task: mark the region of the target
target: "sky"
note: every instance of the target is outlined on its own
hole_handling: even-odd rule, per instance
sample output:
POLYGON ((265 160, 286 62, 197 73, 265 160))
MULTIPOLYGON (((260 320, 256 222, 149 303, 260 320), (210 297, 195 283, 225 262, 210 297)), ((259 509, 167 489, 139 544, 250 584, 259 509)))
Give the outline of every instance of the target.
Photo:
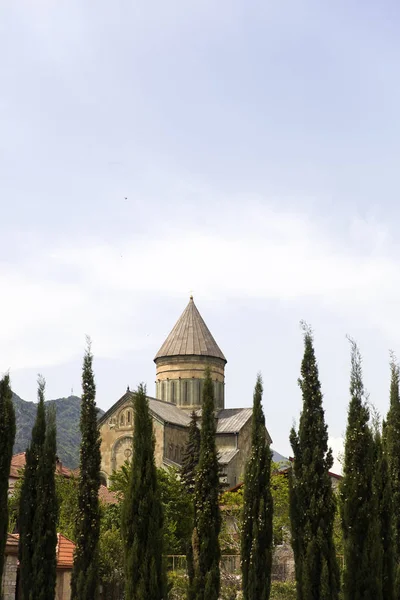
POLYGON ((275 450, 289 456, 289 430, 299 419, 302 397, 297 383, 304 344, 299 323, 303 318, 312 326, 331 444, 338 455, 345 430, 349 392, 350 349, 346 334, 357 340, 363 357, 364 383, 378 412, 384 417, 389 403, 389 349, 400 353, 399 161, 400 157, 400 5, 393 0, 321 2, 317 0, 190 0, 113 0, 5 0, 0 3, 0 332, 0 372, 10 371, 14 391, 26 400, 35 400, 37 373, 45 375, 48 399, 79 393, 85 334, 92 338, 98 405, 106 410, 130 387, 145 381, 149 395, 155 394, 153 358, 193 293, 195 302, 226 357, 226 406, 250 406, 256 375, 260 370, 264 381, 264 410, 275 450))

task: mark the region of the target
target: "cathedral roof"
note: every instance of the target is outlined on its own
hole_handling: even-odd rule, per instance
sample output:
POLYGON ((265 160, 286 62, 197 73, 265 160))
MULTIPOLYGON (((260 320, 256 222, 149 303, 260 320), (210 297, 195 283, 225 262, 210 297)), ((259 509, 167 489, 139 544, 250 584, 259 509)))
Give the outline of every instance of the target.
MULTIPOLYGON (((224 409, 216 411, 216 434, 231 434, 238 433, 252 417, 252 408, 233 408, 231 409, 224 409)), ((158 417, 161 420, 166 423, 188 427, 190 423, 191 417, 190 413, 169 402, 148 397, 150 411, 154 417, 158 417)), ((132 403, 134 398, 134 392, 128 390, 110 409, 99 418, 98 423, 101 425, 128 403, 132 403)), ((201 409, 195 412, 201 417, 201 409)))
POLYGON ((195 355, 219 358, 226 362, 226 358, 217 344, 199 312, 191 295, 189 303, 162 346, 158 352, 154 360, 164 357, 195 355))

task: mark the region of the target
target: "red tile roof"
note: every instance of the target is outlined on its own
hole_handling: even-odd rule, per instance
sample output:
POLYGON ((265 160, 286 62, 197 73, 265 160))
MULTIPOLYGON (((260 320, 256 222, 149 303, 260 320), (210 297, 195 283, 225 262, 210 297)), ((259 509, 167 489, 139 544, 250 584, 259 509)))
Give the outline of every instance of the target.
MULTIPOLYGON (((25 452, 22 452, 17 454, 13 455, 11 462, 10 473, 10 477, 19 479, 20 475, 20 472, 25 466, 26 461, 25 452)), ((74 475, 74 472, 70 469, 62 465, 61 461, 57 461, 56 468, 56 473, 68 478, 74 475)))
POLYGON ((99 489, 99 500, 106 504, 117 504, 118 502, 118 498, 116 493, 110 490, 105 486, 101 485, 99 489))
MULTIPOLYGON (((56 558, 57 556, 57 568, 62 569, 72 569, 74 556, 75 544, 70 540, 63 535, 59 533, 57 535, 56 558)), ((7 539, 6 548, 11 549, 18 548, 19 540, 19 534, 7 534, 7 539)))
POLYGON ((73 565, 75 545, 73 542, 61 534, 57 534, 57 545, 56 549, 57 561, 57 568, 72 569, 73 565))

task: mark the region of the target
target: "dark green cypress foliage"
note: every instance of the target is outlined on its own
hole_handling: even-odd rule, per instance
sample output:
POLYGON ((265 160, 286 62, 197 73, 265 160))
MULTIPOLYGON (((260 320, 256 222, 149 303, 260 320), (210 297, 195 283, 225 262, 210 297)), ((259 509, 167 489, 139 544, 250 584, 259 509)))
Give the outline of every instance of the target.
MULTIPOLYGON (((377 498, 380 533, 380 537, 382 545, 382 598, 385 600, 394 600, 394 559, 393 555, 392 500, 392 488, 389 474, 389 470, 387 457, 380 433, 378 430, 375 435, 375 466, 374 473, 377 498)), ((384 422, 384 436, 386 427, 384 422)))
POLYGON ((34 518, 32 539, 33 544, 31 595, 31 600, 49 600, 54 598, 56 585, 56 571, 57 567, 56 556, 58 505, 55 484, 56 450, 56 419, 55 406, 50 406, 47 411, 46 436, 42 454, 39 461, 37 475, 36 509, 34 518))
POLYGON ((220 555, 219 536, 221 525, 221 519, 219 507, 219 466, 215 440, 216 428, 216 423, 214 411, 214 390, 209 368, 205 374, 202 403, 201 438, 199 462, 196 472, 195 487, 195 525, 193 535, 194 575, 194 596, 196 600, 218 600, 220 588, 220 572, 219 567, 220 555))
POLYGON ((31 596, 31 588, 33 576, 33 556, 34 552, 33 527, 37 505, 38 475, 38 466, 43 454, 43 447, 45 443, 46 431, 46 418, 44 402, 44 395, 45 383, 43 378, 39 376, 38 383, 38 405, 36 418, 32 433, 31 441, 26 451, 26 461, 20 497, 19 520, 19 545, 20 579, 21 596, 22 600, 30 600, 31 596))
POLYGON ((2 577, 4 565, 4 554, 7 537, 8 515, 8 495, 9 475, 16 430, 15 413, 12 400, 12 394, 9 375, 7 374, 0 380, 0 596, 2 587, 2 577))
POLYGON ((141 383, 134 395, 134 423, 132 467, 127 492, 124 499, 122 514, 122 529, 125 551, 125 594, 126 600, 162 600, 166 598, 166 580, 163 562, 163 514, 154 456, 155 442, 152 422, 145 388, 141 383))
POLYGON ((189 494, 193 494, 195 486, 195 473, 199 459, 201 434, 198 425, 198 419, 197 414, 193 411, 191 415, 191 419, 189 427, 188 438, 188 442, 186 446, 182 461, 181 478, 189 494))
MULTIPOLYGON (((181 478, 188 493, 194 496, 195 482, 195 474, 199 459, 201 438, 201 434, 198 425, 198 417, 194 410, 191 415, 191 419, 189 427, 188 438, 188 442, 186 446, 182 462, 181 478)), ((194 572, 193 549, 190 539, 187 544, 186 554, 186 558, 188 578, 188 600, 192 600, 194 593, 193 585, 194 581, 194 572)), ((195 508, 193 500, 193 515, 195 508)))
POLYGON ((100 436, 97 424, 97 411, 95 399, 96 391, 93 372, 93 357, 89 338, 84 356, 82 376, 82 393, 80 426, 81 436, 78 505, 78 517, 76 527, 76 545, 71 583, 71 600, 94 600, 98 593, 98 547, 100 528, 100 509, 98 495, 100 484, 100 467, 101 463, 100 446, 100 436))
POLYGON ((270 595, 272 558, 272 518, 273 512, 270 482, 271 466, 271 453, 266 436, 265 420, 262 407, 262 395, 263 391, 261 375, 258 375, 254 391, 252 423, 251 454, 246 466, 244 482, 244 495, 243 520, 241 544, 243 600, 268 600, 270 595))
POLYGON ((385 430, 385 445, 388 461, 390 478, 392 487, 393 527, 393 545, 395 565, 395 596, 396 600, 400 600, 400 407, 399 384, 399 367, 393 354, 392 353, 390 365, 391 373, 390 398, 390 407, 388 412, 385 430))
POLYGON ((345 445, 344 467, 340 493, 341 497, 341 509, 344 543, 344 555, 343 596, 344 600, 382 600, 382 547, 380 537, 377 496, 374 479, 375 449, 373 434, 369 425, 369 411, 366 404, 362 376, 361 358, 357 345, 351 339, 351 368, 350 391, 351 398, 349 406, 345 445))
POLYGON ((329 475, 333 462, 331 451, 328 447, 328 435, 322 404, 322 395, 313 343, 312 332, 304 324, 304 354, 301 367, 301 376, 299 383, 302 392, 303 404, 298 433, 292 428, 290 439, 294 455, 294 461, 290 479, 290 511, 292 534, 292 543, 295 559, 295 570, 298 600, 337 600, 339 591, 339 572, 333 539, 333 529, 335 513, 335 500, 329 475))

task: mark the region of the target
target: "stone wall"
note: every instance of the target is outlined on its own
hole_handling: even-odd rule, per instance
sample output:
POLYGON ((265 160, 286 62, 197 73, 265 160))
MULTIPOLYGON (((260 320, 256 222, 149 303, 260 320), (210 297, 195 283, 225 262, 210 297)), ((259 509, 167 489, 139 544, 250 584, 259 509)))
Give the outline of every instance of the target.
POLYGON ((194 408, 200 408, 202 401, 202 388, 205 375, 205 368, 210 367, 212 380, 214 384, 215 402, 217 408, 224 408, 224 375, 225 361, 218 358, 199 356, 193 356, 189 357, 183 356, 176 356, 167 358, 160 358, 156 360, 156 398, 161 400, 170 402, 184 409, 190 410, 194 408))
POLYGON ((17 570, 18 563, 18 559, 17 555, 11 554, 5 556, 5 560, 3 576, 3 590, 4 600, 15 600, 16 592, 17 570))
MULTIPOLYGON (((105 422, 100 426, 101 444, 101 472, 104 483, 108 484, 109 478, 113 471, 118 470, 127 459, 131 460, 132 454, 133 428, 133 412, 131 402, 128 402, 121 407, 105 422)), ((153 428, 155 436, 155 458, 157 467, 162 465, 164 449, 164 425, 153 417, 153 428)))
POLYGON ((182 458, 188 439, 188 428, 176 426, 168 423, 165 427, 165 456, 169 459, 178 464, 182 464, 182 458))

